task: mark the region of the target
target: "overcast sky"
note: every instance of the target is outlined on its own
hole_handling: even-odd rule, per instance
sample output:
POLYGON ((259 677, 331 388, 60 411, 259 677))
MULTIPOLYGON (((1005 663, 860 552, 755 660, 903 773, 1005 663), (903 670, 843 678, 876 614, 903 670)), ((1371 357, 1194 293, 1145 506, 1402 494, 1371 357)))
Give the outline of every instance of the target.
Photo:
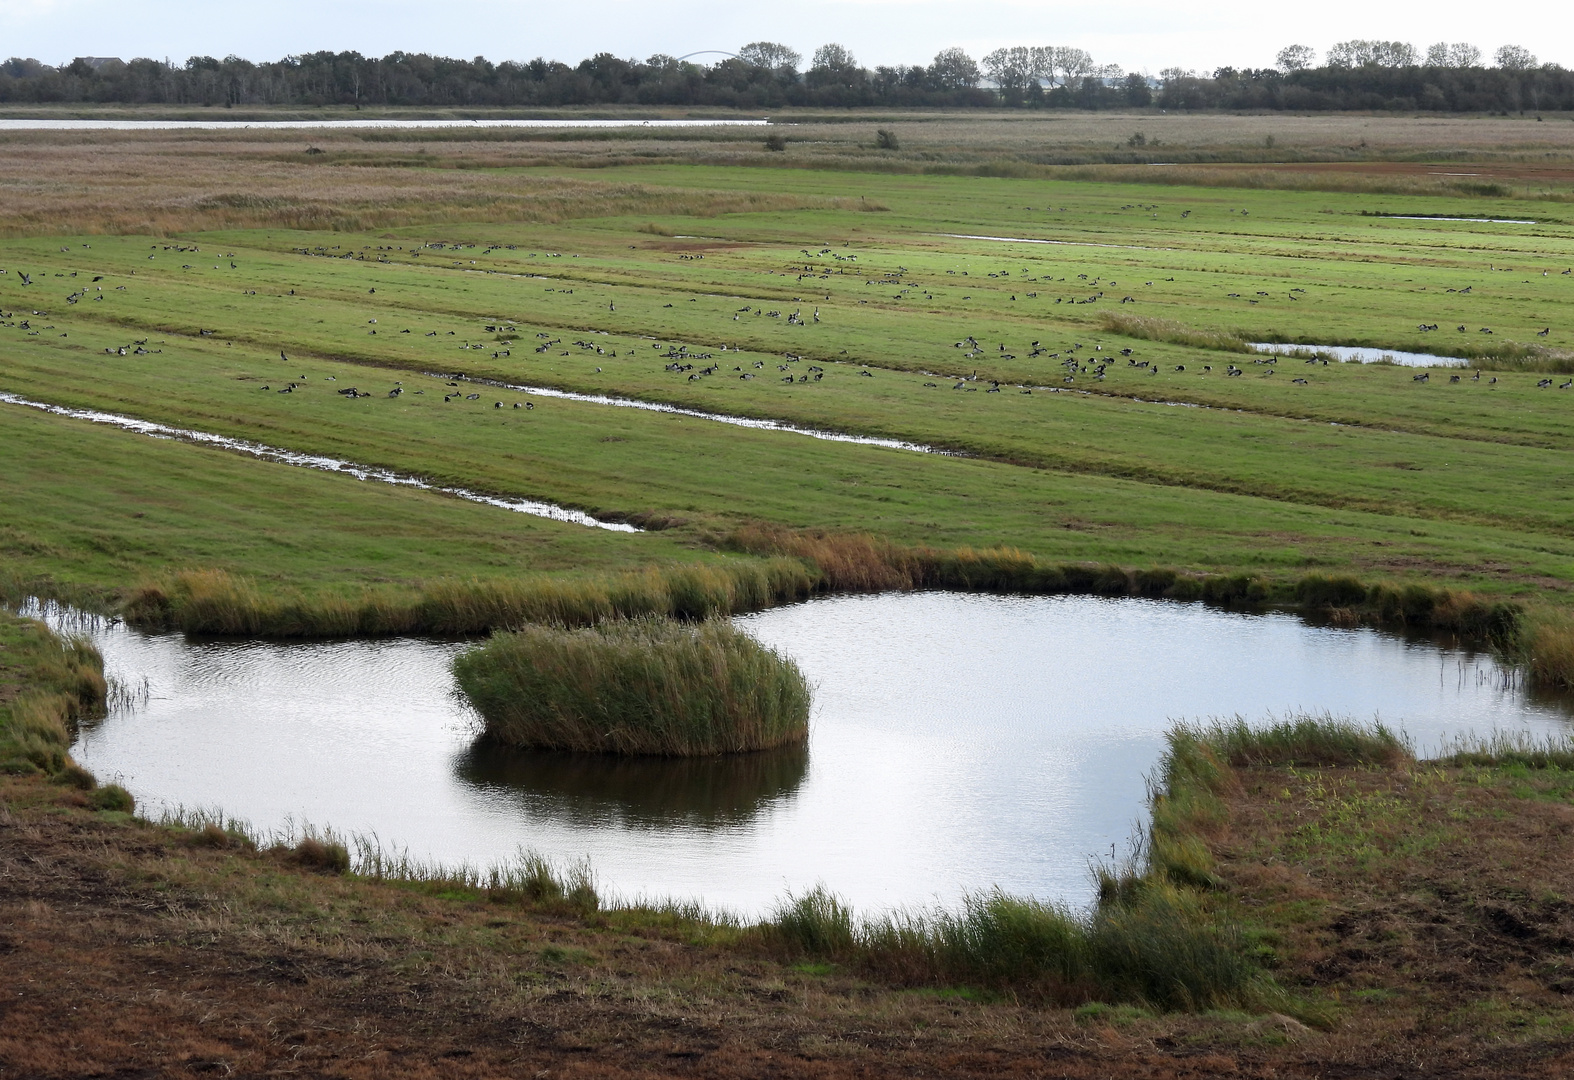
POLYGON ((958 44, 977 57, 1000 45, 1071 45, 1087 49, 1097 61, 1155 73, 1167 67, 1271 66, 1279 47, 1303 43, 1322 51, 1336 41, 1359 37, 1409 41, 1423 49, 1434 41, 1470 41, 1489 55, 1504 43, 1522 44, 1543 60, 1574 66, 1574 4, 1566 0, 1527 0, 1499 5, 1460 0, 1327 0, 1293 4, 1277 0, 1112 0, 1078 4, 1023 0, 778 0, 768 5, 712 0, 376 0, 255 0, 219 4, 209 0, 0 0, 0 56, 29 56, 57 65, 80 55, 185 59, 188 55, 238 55, 258 61, 318 50, 354 50, 377 57, 396 50, 518 61, 542 56, 572 63, 601 50, 629 57, 735 49, 751 40, 779 40, 807 55, 825 41, 843 43, 864 65, 927 63, 939 49, 958 44))

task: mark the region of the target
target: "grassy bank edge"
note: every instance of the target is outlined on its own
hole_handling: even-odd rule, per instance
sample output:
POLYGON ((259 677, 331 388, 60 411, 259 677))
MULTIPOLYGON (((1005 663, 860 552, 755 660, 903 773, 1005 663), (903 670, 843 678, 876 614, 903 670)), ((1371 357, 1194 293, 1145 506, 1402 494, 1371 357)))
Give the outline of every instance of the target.
POLYGON ((85 803, 99 809, 130 811, 133 805, 130 794, 118 785, 99 786, 94 776, 71 760, 69 749, 80 721, 105 714, 108 690, 100 654, 86 639, 59 636, 35 620, 20 618, 0 609, 0 772, 12 775, 37 775, 83 792, 85 803))
POLYGON ((1373 626, 1450 633, 1521 668, 1536 685, 1574 688, 1574 614, 1548 602, 1501 599, 1421 582, 1363 581, 1353 576, 1312 572, 1298 577, 1052 562, 1014 548, 993 549, 908 547, 868 534, 799 530, 770 525, 746 525, 710 541, 723 560, 600 573, 533 573, 486 579, 450 579, 309 593, 213 569, 179 570, 141 581, 127 592, 57 585, 45 578, 0 577, 0 600, 16 604, 33 597, 70 603, 98 614, 119 614, 139 629, 286 639, 410 635, 480 635, 537 623, 573 627, 651 615, 695 620, 749 613, 823 594, 938 589, 999 594, 1128 597, 1196 602, 1231 610, 1286 609, 1337 627, 1373 626))

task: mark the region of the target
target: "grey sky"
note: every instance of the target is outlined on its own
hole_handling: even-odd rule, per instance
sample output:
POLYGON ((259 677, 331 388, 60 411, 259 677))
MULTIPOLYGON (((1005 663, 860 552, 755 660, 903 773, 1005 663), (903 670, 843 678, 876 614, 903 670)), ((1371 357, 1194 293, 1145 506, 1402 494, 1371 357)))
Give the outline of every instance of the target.
POLYGON ((533 0, 280 0, 219 4, 201 0, 0 0, 0 56, 22 55, 58 64, 79 55, 185 57, 198 54, 268 60, 299 52, 352 49, 377 57, 396 50, 520 60, 541 56, 573 62, 600 50, 641 58, 657 52, 679 55, 701 49, 735 49, 748 40, 781 40, 807 55, 827 40, 845 44, 864 65, 928 62, 939 49, 960 44, 976 57, 1000 45, 1073 45, 1089 50, 1097 61, 1155 73, 1165 67, 1270 66, 1280 46, 1301 42, 1322 51, 1335 41, 1358 37, 1405 40, 1423 49, 1434 41, 1471 41, 1489 55, 1502 43, 1522 44, 1543 60, 1574 66, 1574 5, 1564 0, 1528 0, 1499 7, 1460 0, 1321 0, 1313 4, 1264 3, 1260 0, 1117 0, 1081 5, 1019 0, 779 0, 767 6, 705 0, 574 0, 568 3, 533 0))

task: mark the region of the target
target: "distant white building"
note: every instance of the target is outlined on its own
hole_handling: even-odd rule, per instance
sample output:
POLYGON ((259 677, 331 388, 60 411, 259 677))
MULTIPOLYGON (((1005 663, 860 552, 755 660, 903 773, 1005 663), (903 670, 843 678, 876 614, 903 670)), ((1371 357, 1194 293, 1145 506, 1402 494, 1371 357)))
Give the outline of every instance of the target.
POLYGON ((119 65, 125 64, 119 57, 77 57, 74 62, 83 63, 95 71, 112 64, 119 65))

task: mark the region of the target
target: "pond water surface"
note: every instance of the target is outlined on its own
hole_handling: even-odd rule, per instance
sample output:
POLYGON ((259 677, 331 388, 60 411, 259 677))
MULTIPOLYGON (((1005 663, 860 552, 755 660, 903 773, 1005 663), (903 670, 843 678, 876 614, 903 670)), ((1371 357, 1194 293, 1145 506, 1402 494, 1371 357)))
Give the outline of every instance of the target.
POLYGON ((301 643, 201 640, 90 623, 110 675, 131 691, 107 719, 86 725, 72 753, 103 780, 120 779, 151 814, 163 806, 218 808, 266 830, 301 821, 376 836, 418 858, 484 864, 507 859, 523 846, 559 859, 589 858, 605 890, 620 896, 696 898, 751 914, 764 910, 785 891, 823 882, 864 909, 954 900, 963 889, 1000 888, 1079 904, 1091 898, 1088 859, 1124 849, 1142 814, 1144 786, 1172 719, 1321 709, 1401 726, 1425 747, 1470 730, 1564 731, 1567 714, 1558 702, 1533 698, 1484 656, 1371 631, 1317 627, 1285 614, 1245 615, 1190 604, 1077 597, 1002 597, 931 592, 826 598, 739 618, 738 625, 797 660, 817 688, 811 738, 806 749, 709 761, 610 760, 592 756, 505 751, 477 740, 475 716, 454 697, 448 663, 467 643, 422 639, 301 643))
POLYGON ((1404 366, 1431 367, 1468 367, 1472 363, 1469 359, 1398 350, 1364 347, 1306 344, 1248 343, 1250 348, 1259 352, 1290 356, 1310 357, 1316 354, 1325 354, 1342 362, 1372 363, 1384 360, 1404 366))

